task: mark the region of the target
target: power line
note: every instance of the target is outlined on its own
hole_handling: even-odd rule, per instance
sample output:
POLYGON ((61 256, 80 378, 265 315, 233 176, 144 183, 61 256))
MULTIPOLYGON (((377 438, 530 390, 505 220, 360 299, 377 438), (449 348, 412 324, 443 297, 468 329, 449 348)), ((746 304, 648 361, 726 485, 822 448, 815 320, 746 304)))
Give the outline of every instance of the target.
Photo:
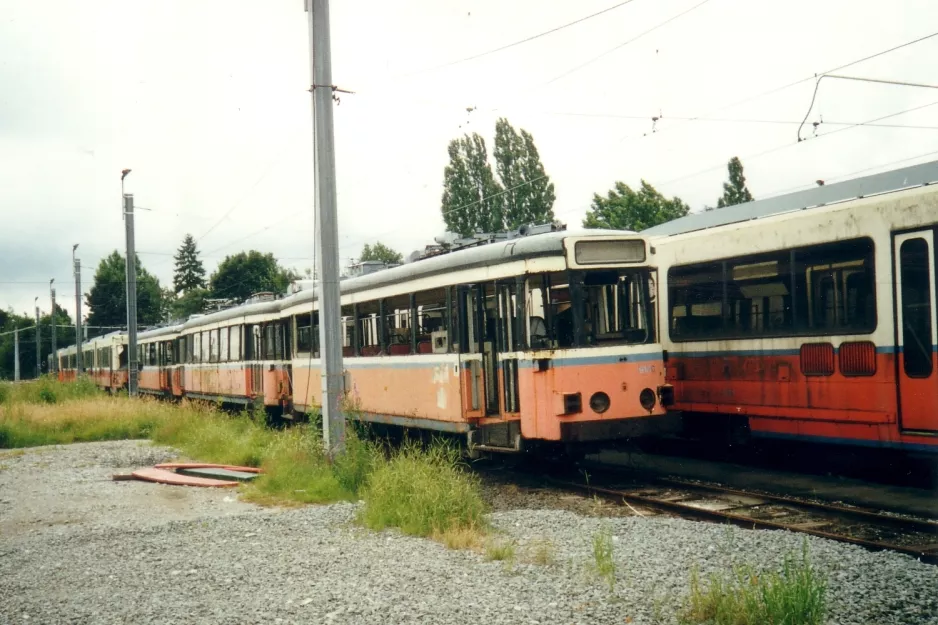
POLYGON ((615 5, 606 8, 597 12, 528 37, 502 46, 433 67, 415 71, 404 75, 401 77, 407 77, 440 69, 470 61, 515 47, 554 33, 599 16, 612 11, 633 2, 635 0, 626 0, 615 5))
MULTIPOLYGON (((810 141, 814 141, 845 131, 857 128, 878 121, 898 116, 904 114, 936 105, 938 105, 938 101, 934 101, 930 103, 914 107, 872 119, 865 122, 860 122, 819 135, 810 141)), ((687 179, 725 167, 725 162, 718 165, 660 183, 656 186, 663 186, 687 179)), ((786 143, 758 153, 741 157, 741 160, 745 160, 749 161, 792 146, 801 145, 797 143, 786 142, 786 143)))
MULTIPOLYGON (((691 118, 685 121, 695 121, 699 119, 708 117, 714 113, 738 106, 790 88, 814 79, 819 75, 827 74, 838 71, 873 59, 938 36, 938 31, 872 54, 850 62, 810 76, 768 90, 719 107, 701 115, 691 118)), ((666 126, 657 132, 660 132, 681 124, 676 124, 672 126, 666 126)), ((619 142, 623 141, 629 137, 623 137, 619 142)))
POLYGON ((680 13, 677 14, 624 42, 570 69, 541 85, 546 86, 551 84, 581 69, 606 56, 628 45, 691 12, 709 2, 711 0, 702 0, 701 2, 680 13))

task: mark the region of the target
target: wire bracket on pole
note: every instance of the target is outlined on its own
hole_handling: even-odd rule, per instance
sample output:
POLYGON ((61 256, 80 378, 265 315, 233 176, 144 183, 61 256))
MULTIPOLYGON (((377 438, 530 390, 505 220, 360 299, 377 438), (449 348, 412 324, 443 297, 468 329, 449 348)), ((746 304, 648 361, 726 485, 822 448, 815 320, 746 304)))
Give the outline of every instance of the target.
POLYGON ((338 106, 341 102, 340 98, 335 93, 355 94, 356 92, 340 88, 335 85, 323 85, 313 84, 307 92, 314 93, 317 88, 326 88, 332 90, 332 98, 338 106))

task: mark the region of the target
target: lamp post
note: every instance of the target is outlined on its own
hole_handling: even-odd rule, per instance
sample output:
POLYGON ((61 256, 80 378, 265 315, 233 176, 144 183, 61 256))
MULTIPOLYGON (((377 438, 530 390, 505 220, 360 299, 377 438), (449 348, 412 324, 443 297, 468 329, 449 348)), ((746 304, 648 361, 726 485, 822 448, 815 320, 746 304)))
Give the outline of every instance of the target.
POLYGON ((36 330, 36 378, 40 378, 42 374, 41 365, 41 346, 40 339, 41 341, 40 328, 40 312, 38 302, 39 297, 37 295, 34 299, 35 308, 36 330))

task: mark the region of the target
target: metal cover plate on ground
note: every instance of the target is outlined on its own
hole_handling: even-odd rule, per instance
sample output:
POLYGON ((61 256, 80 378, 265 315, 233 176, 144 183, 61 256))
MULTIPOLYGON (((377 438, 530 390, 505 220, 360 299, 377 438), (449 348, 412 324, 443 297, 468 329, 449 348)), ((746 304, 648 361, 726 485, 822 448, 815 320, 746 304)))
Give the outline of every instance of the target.
POLYGON ((239 482, 181 475, 170 471, 154 468, 145 468, 134 471, 132 475, 136 478, 141 480, 171 485, 208 487, 237 487, 239 482))
POLYGON ((198 467, 194 468, 180 468, 176 470, 177 474, 203 478, 210 478, 224 480, 249 481, 259 476, 257 473, 241 471, 237 471, 227 468, 205 467, 198 467))
POLYGON ((208 463, 161 463, 155 465, 155 468, 160 469, 176 470, 181 469, 210 468, 218 468, 249 473, 260 473, 260 468, 231 465, 208 463))

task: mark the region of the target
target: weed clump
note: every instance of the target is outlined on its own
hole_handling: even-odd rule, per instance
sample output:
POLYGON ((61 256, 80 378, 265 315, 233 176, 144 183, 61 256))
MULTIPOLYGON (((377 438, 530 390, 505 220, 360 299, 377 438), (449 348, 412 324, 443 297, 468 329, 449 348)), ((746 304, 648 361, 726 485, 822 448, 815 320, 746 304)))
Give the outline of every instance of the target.
POLYGON ((359 519, 365 526, 375 530, 396 527, 406 534, 421 536, 431 536, 461 529, 478 529, 483 527, 485 508, 477 478, 463 469, 460 463, 458 450, 442 442, 433 442, 424 449, 412 442, 405 442, 401 448, 375 467, 363 491, 364 506, 359 519))
POLYGON ((707 586, 702 586, 696 568, 691 575, 690 588, 681 617, 684 623, 711 623, 718 625, 821 625, 827 610, 827 578, 810 563, 807 544, 805 540, 800 560, 796 560, 791 553, 786 555, 781 572, 760 573, 750 566, 735 567, 732 573, 711 574, 707 586))
POLYGON ((594 536, 592 540, 593 546, 594 564, 596 573, 608 583, 610 591, 614 589, 615 583, 615 568, 613 542, 612 533, 610 528, 604 524, 594 536))

